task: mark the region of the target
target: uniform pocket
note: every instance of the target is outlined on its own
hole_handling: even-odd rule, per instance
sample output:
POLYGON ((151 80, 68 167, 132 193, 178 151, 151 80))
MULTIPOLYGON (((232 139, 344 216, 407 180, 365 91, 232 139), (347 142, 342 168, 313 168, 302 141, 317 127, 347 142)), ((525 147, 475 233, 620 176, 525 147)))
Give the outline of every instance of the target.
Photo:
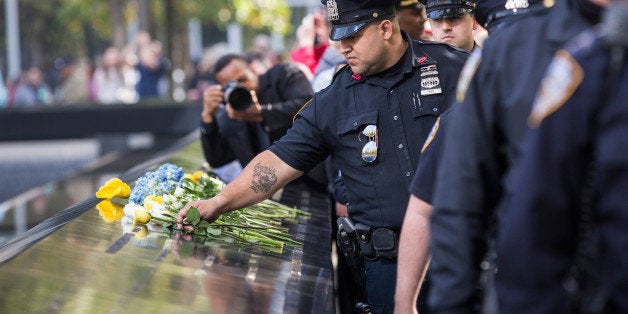
POLYGON ((371 164, 377 157, 377 152, 369 150, 374 145, 376 145, 376 133, 369 137, 362 132, 368 127, 371 129, 376 129, 378 118, 378 111, 371 111, 358 113, 339 119, 337 123, 338 137, 341 143, 338 154, 338 158, 345 159, 347 163, 356 166, 362 166, 371 164))
POLYGON ((441 95, 432 95, 430 96, 425 96, 414 100, 413 113, 413 117, 415 118, 427 115, 436 116, 440 115, 446 109, 445 102, 445 97, 441 95))
POLYGON ((356 113, 350 116, 339 119, 337 123, 338 135, 343 135, 347 133, 357 133, 361 132, 363 128, 367 125, 377 125, 378 111, 371 111, 369 112, 356 113))

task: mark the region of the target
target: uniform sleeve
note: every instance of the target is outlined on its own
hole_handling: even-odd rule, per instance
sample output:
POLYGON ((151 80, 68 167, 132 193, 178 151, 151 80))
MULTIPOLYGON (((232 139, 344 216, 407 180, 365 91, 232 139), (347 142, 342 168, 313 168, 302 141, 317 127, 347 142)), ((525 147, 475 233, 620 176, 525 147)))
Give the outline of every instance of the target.
POLYGON ((564 270, 569 269, 569 257, 573 253, 573 227, 577 205, 566 196, 581 194, 571 188, 564 175, 571 168, 567 149, 571 144, 568 139, 572 136, 568 121, 551 121, 560 119, 560 114, 551 118, 538 130, 532 132, 522 147, 523 153, 518 165, 511 174, 512 183, 504 199, 504 204, 501 209, 500 229, 509 228, 500 232, 496 249, 499 255, 498 262, 498 283, 499 299, 503 301, 503 306, 513 309, 507 313, 524 313, 511 307, 523 301, 532 307, 526 307, 525 312, 544 313, 568 313, 566 294, 562 285, 565 278, 564 270), (534 271, 542 269, 542 275, 534 271), (533 272, 522 271, 528 269, 533 272))
POLYGON ((325 159, 329 153, 329 148, 324 135, 319 128, 317 121, 317 112, 316 95, 314 99, 306 104, 296 117, 292 127, 288 131, 286 135, 272 145, 269 149, 271 151, 290 166, 300 171, 306 172, 310 170, 325 159))
POLYGON ((486 196, 500 194, 495 171, 490 169, 497 163, 491 156, 493 149, 490 141, 494 138, 491 119, 486 109, 494 105, 494 100, 479 91, 493 86, 489 74, 482 74, 481 67, 471 83, 463 102, 453 106, 451 110, 451 121, 448 126, 440 162, 438 166, 436 183, 432 200, 434 207, 431 219, 431 236, 432 258, 429 275, 432 284, 429 296, 428 303, 435 313, 458 311, 462 313, 472 312, 472 305, 479 303, 477 285, 480 274, 480 263, 486 250, 484 238, 486 231, 486 210, 493 208, 494 204, 486 196))
POLYGON ((294 117, 298 110, 313 96, 313 90, 310 82, 305 74, 293 64, 281 64, 276 73, 271 73, 275 77, 272 87, 282 101, 277 101, 270 103, 261 103, 264 123, 269 132, 285 129, 289 128, 294 117))
MULTIPOLYGON (((529 131, 523 145, 519 161, 508 176, 504 200, 500 209, 500 228, 496 246, 498 261, 497 290, 501 305, 507 313, 524 313, 519 305, 526 303, 525 313, 568 313, 569 302, 563 284, 566 277, 566 270, 570 268, 576 245, 576 226, 578 219, 578 210, 581 206, 581 196, 591 167, 589 151, 592 131, 593 110, 600 95, 593 92, 601 82, 594 73, 591 80, 585 81, 563 105, 543 120, 538 128, 529 131), (523 272, 524 269, 539 270, 531 273, 523 272)), ((554 94, 561 94, 553 87, 554 94)))
POLYGON ((440 155, 442 152, 445 133, 445 126, 450 115, 449 114, 451 110, 448 110, 440 116, 434 126, 423 147, 417 170, 410 185, 409 192, 413 195, 427 203, 432 204, 433 191, 436 179, 436 171, 438 166, 440 155))

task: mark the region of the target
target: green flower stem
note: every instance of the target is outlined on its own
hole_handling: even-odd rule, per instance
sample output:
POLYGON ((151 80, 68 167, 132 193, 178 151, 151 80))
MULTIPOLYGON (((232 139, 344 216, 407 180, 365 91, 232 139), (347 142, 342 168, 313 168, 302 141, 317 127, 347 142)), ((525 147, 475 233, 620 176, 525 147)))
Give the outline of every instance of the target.
POLYGON ((176 223, 176 220, 174 219, 169 219, 153 216, 151 216, 151 220, 155 220, 159 221, 164 222, 176 223))

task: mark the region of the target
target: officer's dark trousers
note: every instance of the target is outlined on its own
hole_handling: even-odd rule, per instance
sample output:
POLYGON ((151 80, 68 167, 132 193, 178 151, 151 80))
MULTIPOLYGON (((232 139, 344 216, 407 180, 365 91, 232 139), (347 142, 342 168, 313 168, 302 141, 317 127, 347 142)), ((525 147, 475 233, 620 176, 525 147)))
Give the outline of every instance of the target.
POLYGON ((365 263, 365 267, 367 278, 366 288, 367 300, 374 314, 387 313, 393 313, 394 307, 394 296, 396 281, 397 263, 397 259, 380 258, 372 261, 366 260, 365 263))

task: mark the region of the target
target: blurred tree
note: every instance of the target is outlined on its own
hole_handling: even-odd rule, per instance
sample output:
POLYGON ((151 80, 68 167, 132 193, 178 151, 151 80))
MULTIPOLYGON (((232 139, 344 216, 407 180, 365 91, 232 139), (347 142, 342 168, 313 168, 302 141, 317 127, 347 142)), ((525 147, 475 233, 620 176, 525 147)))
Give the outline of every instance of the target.
MULTIPOLYGON (((251 30, 288 34, 292 30, 290 19, 291 11, 284 0, 126 0, 19 0, 21 52, 24 67, 36 65, 44 69, 60 56, 88 57, 92 60, 110 44, 121 47, 129 41, 127 34, 128 27, 133 21, 146 30, 155 38, 164 42, 167 56, 173 61, 173 68, 188 69, 190 63, 187 42, 187 21, 193 17, 214 25, 220 29, 231 23, 238 23, 251 30), (149 21, 139 22, 141 9, 149 21)), ((6 24, 0 23, 0 48, 2 52, 6 51, 6 24)), ((4 0, 0 0, 0 16, 4 17, 4 0)))

